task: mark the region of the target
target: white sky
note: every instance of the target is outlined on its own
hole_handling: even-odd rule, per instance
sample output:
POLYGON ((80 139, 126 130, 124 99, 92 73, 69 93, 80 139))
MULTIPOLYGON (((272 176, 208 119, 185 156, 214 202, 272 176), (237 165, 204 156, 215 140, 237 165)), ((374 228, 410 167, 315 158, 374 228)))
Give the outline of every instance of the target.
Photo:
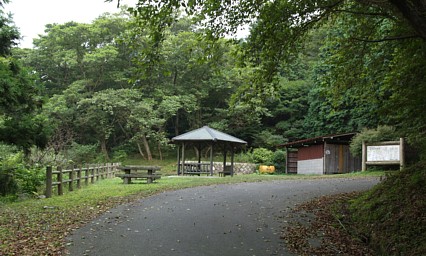
MULTIPOLYGON (((114 13, 120 11, 117 8, 117 0, 110 3, 105 3, 104 0, 12 0, 9 4, 4 4, 4 9, 5 13, 12 13, 14 22, 19 29, 23 39, 20 43, 20 47, 25 48, 33 48, 32 44, 33 38, 37 38, 39 34, 44 34, 45 25, 55 23, 62 24, 71 21, 82 23, 89 23, 91 22, 102 14, 106 12, 114 13)), ((137 0, 121 0, 120 5, 124 5, 134 6, 137 0)))

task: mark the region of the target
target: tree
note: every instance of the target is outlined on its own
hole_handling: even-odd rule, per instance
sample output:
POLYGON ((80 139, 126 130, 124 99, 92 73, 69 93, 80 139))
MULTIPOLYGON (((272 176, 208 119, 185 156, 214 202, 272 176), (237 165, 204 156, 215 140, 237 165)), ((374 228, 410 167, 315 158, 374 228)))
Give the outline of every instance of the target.
POLYGON ((99 17, 91 24, 85 24, 73 22, 68 22, 64 24, 50 24, 46 25, 46 34, 34 40, 35 49, 29 52, 23 59, 28 65, 32 67, 40 79, 46 86, 48 95, 59 94, 75 81, 80 80, 85 80, 87 84, 87 90, 93 91, 97 91, 108 88, 124 88, 128 87, 130 60, 131 55, 128 49, 121 42, 120 37, 126 29, 129 21, 128 17, 122 14, 106 14, 99 17))
MULTIPOLYGON (((31 146, 36 145, 42 147, 46 145, 48 131, 44 122, 43 118, 37 115, 41 102, 37 89, 33 81, 34 78, 27 69, 22 66, 21 62, 12 55, 12 48, 16 45, 19 38, 19 33, 10 16, 6 16, 0 8, 0 92, 2 96, 0 100, 0 141, 16 145, 23 149, 28 153, 31 146)), ((9 1, 1 1, 1 6, 9 1)))
POLYGON ((156 44, 149 36, 151 32, 148 26, 142 26, 136 21, 135 27, 125 40, 135 53, 133 60, 134 66, 134 84, 143 92, 144 97, 153 98, 160 104, 165 100, 175 107, 180 106, 173 115, 169 115, 166 130, 177 135, 183 130, 193 129, 209 123, 216 121, 219 110, 228 108, 227 100, 235 89, 227 70, 232 69, 232 59, 229 53, 232 48, 227 40, 219 40, 214 44, 201 38, 201 32, 194 28, 192 21, 186 18, 182 18, 175 21, 170 28, 164 31, 164 38, 156 44))
POLYGON ((87 130, 88 134, 93 135, 97 139, 106 160, 109 160, 109 151, 108 142, 111 137, 117 135, 116 128, 121 129, 125 136, 129 136, 126 127, 133 108, 138 105, 142 95, 136 90, 132 89, 122 89, 116 90, 112 89, 108 89, 94 93, 92 96, 80 100, 77 104, 78 112, 77 121, 82 131, 87 130))
POLYGON ((261 67, 261 79, 257 79, 254 89, 261 91, 270 85, 262 81, 274 81, 283 63, 288 62, 300 47, 303 40, 311 29, 327 24, 341 28, 341 33, 337 39, 329 39, 337 44, 328 61, 333 67, 327 76, 330 87, 336 93, 351 88, 361 95, 368 91, 372 95, 383 92, 385 108, 379 111, 386 111, 400 129, 404 130, 412 143, 416 141, 426 151, 424 131, 424 105, 417 96, 424 94, 424 70, 416 64, 424 62, 426 34, 426 6, 423 0, 407 1, 390 0, 386 1, 345 0, 291 1, 282 0, 270 2, 266 1, 249 1, 239 5, 234 2, 210 0, 182 2, 178 1, 159 0, 155 1, 139 1, 137 7, 132 10, 141 17, 147 20, 155 15, 148 23, 163 32, 162 28, 170 24, 170 20, 177 9, 184 9, 187 14, 197 16, 203 25, 207 26, 214 35, 221 35, 230 31, 235 31, 241 24, 253 23, 247 45, 249 61, 261 67), (405 108, 394 109, 394 104, 405 108), (408 95, 414 99, 403 100, 408 95), (395 67, 403 67, 404 72, 395 67), (408 81, 410 90, 406 90, 408 81), (421 113, 414 116, 409 113, 421 113))
MULTIPOLYGON (((131 8, 132 12, 138 15, 155 29, 155 35, 161 35, 164 28, 171 25, 178 10, 183 10, 189 15, 197 17, 203 25, 208 27, 214 35, 223 35, 230 32, 235 32, 241 25, 255 23, 250 34, 251 48, 252 52, 256 54, 258 60, 262 60, 262 65, 270 72, 276 72, 277 63, 288 56, 296 42, 304 36, 312 28, 316 26, 322 21, 326 20, 342 13, 373 17, 392 18, 400 27, 404 27, 408 30, 404 37, 418 37, 426 39, 426 18, 424 14, 426 7, 421 0, 407 2, 394 0, 384 1, 376 1, 354 0, 350 1, 340 0, 328 0, 308 1, 304 0, 292 1, 283 0, 270 2, 264 1, 249 1, 242 4, 237 4, 233 2, 212 0, 188 1, 183 2, 179 1, 160 0, 148 1, 140 0, 135 8, 131 8)), ((390 34, 382 39, 388 40, 401 35, 394 35, 390 34)), ((272 73, 267 77, 272 78, 272 73)))

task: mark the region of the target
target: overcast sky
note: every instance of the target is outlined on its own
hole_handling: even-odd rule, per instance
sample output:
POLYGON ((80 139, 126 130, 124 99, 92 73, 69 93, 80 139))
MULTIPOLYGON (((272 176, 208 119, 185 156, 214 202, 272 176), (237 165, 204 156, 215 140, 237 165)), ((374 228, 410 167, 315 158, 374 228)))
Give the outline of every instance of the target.
MULTIPOLYGON (((104 0, 11 0, 10 4, 6 4, 4 9, 5 13, 12 13, 14 22, 20 30, 21 36, 24 37, 20 44, 20 47, 25 48, 32 48, 32 44, 33 38, 37 38, 39 34, 44 34, 45 25, 55 23, 62 24, 69 21, 73 21, 81 23, 89 23, 101 15, 106 12, 114 13, 120 11, 117 8, 117 0, 115 0, 111 3, 105 3, 104 0)), ((125 4, 133 7, 137 0, 120 0, 121 5, 125 4)))

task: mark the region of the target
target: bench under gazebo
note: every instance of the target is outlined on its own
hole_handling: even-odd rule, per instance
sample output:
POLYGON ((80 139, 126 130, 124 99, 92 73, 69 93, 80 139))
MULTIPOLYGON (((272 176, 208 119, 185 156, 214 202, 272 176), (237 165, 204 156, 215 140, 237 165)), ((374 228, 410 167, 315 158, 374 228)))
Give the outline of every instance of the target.
POLYGON ((178 145, 177 168, 177 174, 179 175, 183 174, 194 175, 208 174, 213 176, 213 160, 214 152, 218 151, 223 153, 223 171, 218 174, 234 176, 234 155, 236 148, 246 145, 247 142, 230 135, 211 128, 205 125, 204 127, 182 134, 171 139, 172 143, 178 145), (198 152, 198 161, 194 162, 185 162, 185 151, 192 147, 196 148, 198 152), (201 163, 201 151, 206 148, 210 149, 210 163, 201 163), (230 165, 227 165, 227 152, 230 152, 231 156, 230 165))

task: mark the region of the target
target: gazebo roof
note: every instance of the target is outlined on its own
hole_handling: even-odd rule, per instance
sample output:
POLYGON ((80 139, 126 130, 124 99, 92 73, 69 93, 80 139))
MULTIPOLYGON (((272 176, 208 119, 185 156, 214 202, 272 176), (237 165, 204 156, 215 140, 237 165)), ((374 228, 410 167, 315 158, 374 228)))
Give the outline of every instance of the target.
POLYGON ((180 142, 199 142, 204 141, 208 142, 209 141, 216 142, 216 141, 233 143, 240 144, 247 144, 247 142, 230 135, 211 128, 207 126, 203 126, 203 127, 186 133, 182 134, 171 139, 173 143, 180 142))

